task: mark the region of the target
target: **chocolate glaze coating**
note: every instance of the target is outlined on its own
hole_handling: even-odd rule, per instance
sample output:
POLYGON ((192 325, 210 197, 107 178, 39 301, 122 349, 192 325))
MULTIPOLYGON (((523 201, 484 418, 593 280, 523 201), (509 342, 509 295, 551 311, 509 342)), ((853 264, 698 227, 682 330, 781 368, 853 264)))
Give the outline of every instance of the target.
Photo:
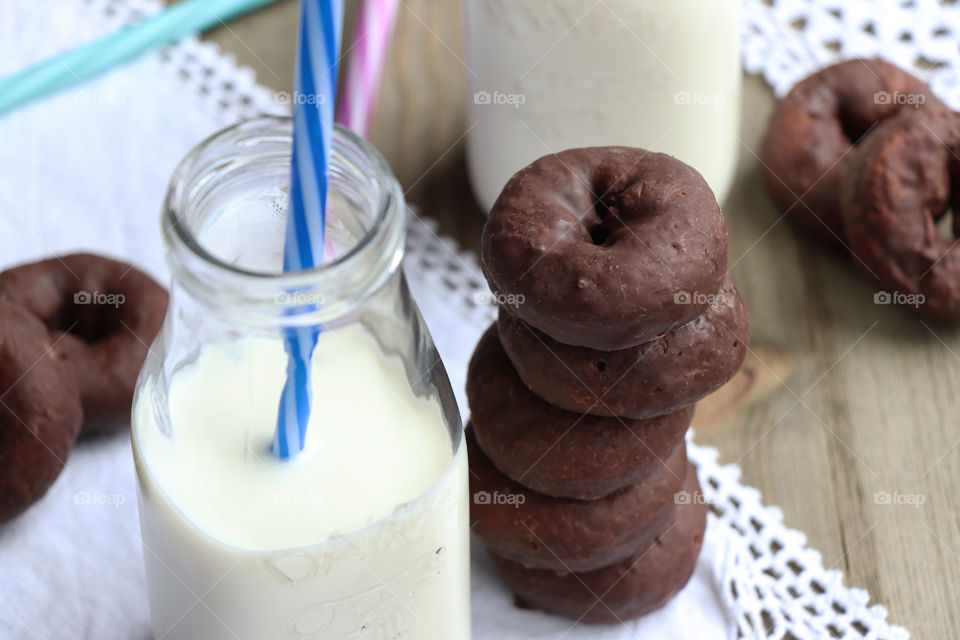
POLYGON ((478 444, 500 471, 518 483, 550 496, 578 499, 595 499, 638 482, 655 469, 658 462, 667 459, 680 444, 692 419, 694 408, 690 406, 665 416, 641 420, 596 416, 565 411, 546 403, 534 394, 522 383, 500 343, 495 324, 482 337, 470 362, 467 379, 467 395, 472 414, 471 419, 478 444))
MULTIPOLYGON (((921 114, 905 113, 882 124, 855 153, 844 184, 844 221, 851 248, 863 270, 881 291, 902 296, 914 295, 916 304, 906 304, 906 308, 920 316, 936 320, 960 322, 960 246, 939 236, 935 220, 952 206, 956 215, 960 201, 960 114, 949 112, 921 114)), ((954 217, 954 234, 960 236, 960 225, 954 217)))
MULTIPOLYGON (((666 525, 653 541, 625 560, 592 571, 571 573, 540 569, 530 569, 492 553, 493 559, 500 574, 514 592, 519 605, 539 609, 587 623, 616 623, 640 617, 662 607, 686 585, 693 573, 702 544, 706 523, 706 505, 701 502, 673 505, 666 525)), ((700 491, 695 469, 691 464, 684 485, 684 490, 693 494, 700 491)))
POLYGON ((59 475, 78 435, 83 417, 80 398, 69 371, 64 365, 52 345, 50 333, 40 320, 25 310, 11 303, 0 300, 0 450, 0 525, 19 515, 44 495, 59 475))
POLYGON ((488 548, 500 556, 530 568, 576 571, 589 571, 627 558, 646 545, 662 529, 687 470, 686 446, 682 444, 664 463, 655 463, 655 469, 642 481, 594 501, 584 501, 549 497, 519 485, 500 473, 479 447, 468 426, 467 438, 470 462, 471 528, 488 548), (493 496, 501 496, 501 502, 494 501, 493 496), (491 500, 477 499, 489 495, 491 500))
POLYGON ((559 343, 521 320, 501 311, 498 320, 498 331, 501 343, 520 377, 530 390, 549 403, 569 411, 605 416, 618 416, 639 419, 672 413, 699 400, 719 388, 733 376, 743 362, 749 341, 749 317, 745 306, 728 275, 721 289, 704 314, 660 337, 632 348, 614 351, 601 351, 559 343))
POLYGON ((0 274, 0 297, 22 306, 42 320, 51 331, 66 364, 72 369, 75 382, 81 393, 85 417, 83 434, 109 432, 129 425, 134 386, 150 345, 161 326, 168 301, 167 291, 146 274, 128 264, 90 254, 73 254, 16 267, 0 274))
POLYGON ((604 350, 622 349, 640 344, 696 317, 706 309, 706 304, 675 305, 675 294, 682 292, 709 294, 719 291, 726 268, 726 225, 711 189, 696 170, 668 155, 627 147, 599 147, 568 150, 541 158, 512 176, 494 205, 482 235, 481 266, 492 291, 524 302, 504 308, 562 343, 604 350))
POLYGON ((938 110, 947 108, 931 92, 925 83, 892 64, 878 59, 854 59, 825 68, 797 84, 779 104, 770 121, 761 148, 764 181, 768 192, 781 211, 786 211, 798 225, 828 243, 839 246, 845 236, 840 196, 842 182, 850 157, 851 147, 877 124, 904 111, 914 111, 918 108, 938 110), (914 104, 922 99, 923 105, 914 104))

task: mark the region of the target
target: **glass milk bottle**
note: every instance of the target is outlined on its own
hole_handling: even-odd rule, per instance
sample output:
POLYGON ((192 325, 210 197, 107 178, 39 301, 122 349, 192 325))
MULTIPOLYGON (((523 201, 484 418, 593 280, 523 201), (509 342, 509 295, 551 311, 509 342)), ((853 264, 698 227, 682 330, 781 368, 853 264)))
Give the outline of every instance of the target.
POLYGON ((470 83, 467 153, 471 182, 482 207, 489 210, 510 175, 540 156, 574 147, 612 145, 636 146, 672 154, 701 171, 722 203, 730 187, 737 157, 741 75, 739 49, 739 0, 605 0, 595 3, 578 0, 464 0, 468 76, 470 83))
POLYGON ((174 278, 166 321, 141 374, 133 414, 133 447, 138 478, 142 537, 153 630, 163 640, 293 640, 345 638, 470 639, 467 466, 461 423, 447 375, 409 292, 401 270, 405 209, 403 195, 382 158, 369 144, 342 129, 333 140, 326 264, 309 272, 281 273, 292 126, 288 119, 262 118, 229 128, 196 147, 175 172, 166 200, 163 221, 168 259, 174 278), (308 325, 322 328, 311 362, 313 402, 305 449, 286 463, 271 451, 286 368, 284 329, 308 325))

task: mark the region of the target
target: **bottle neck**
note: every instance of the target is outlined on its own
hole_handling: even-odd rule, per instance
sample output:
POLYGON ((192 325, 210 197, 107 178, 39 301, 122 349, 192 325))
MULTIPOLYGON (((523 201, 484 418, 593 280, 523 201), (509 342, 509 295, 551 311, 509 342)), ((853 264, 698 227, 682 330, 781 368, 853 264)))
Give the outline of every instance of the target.
POLYGON ((267 117, 244 122, 218 133, 195 148, 175 171, 168 191, 163 218, 168 261, 174 277, 175 298, 183 294, 231 324, 265 327, 282 327, 337 324, 354 315, 378 291, 392 281, 403 254, 405 206, 402 193, 384 160, 370 144, 344 129, 335 130, 331 155, 325 263, 308 271, 282 272, 285 217, 292 147, 292 120, 267 117))

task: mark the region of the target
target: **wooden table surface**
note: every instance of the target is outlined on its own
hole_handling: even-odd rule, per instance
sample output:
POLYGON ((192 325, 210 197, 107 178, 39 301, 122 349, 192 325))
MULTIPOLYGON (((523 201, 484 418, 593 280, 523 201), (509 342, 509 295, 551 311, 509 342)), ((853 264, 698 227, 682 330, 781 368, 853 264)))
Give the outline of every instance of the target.
MULTIPOLYGON (((750 310, 752 323, 751 354, 742 374, 698 409, 696 440, 719 448, 722 460, 742 466, 744 483, 760 488, 766 503, 781 506, 787 525, 804 531, 827 567, 843 570, 848 585, 864 588, 890 611, 890 621, 909 627, 915 638, 952 638, 960 627, 960 524, 956 490, 960 485, 960 329, 920 321, 895 307, 873 304, 874 291, 847 257, 819 246, 780 218, 762 190, 755 151, 774 100, 768 88, 757 78, 745 79, 741 157, 735 186, 724 208, 729 228, 729 265, 750 310), (876 496, 885 491, 893 500, 923 504, 886 504, 876 496)), ((440 223, 441 231, 476 251, 484 216, 472 198, 466 177, 463 134, 467 128, 459 3, 447 0, 404 0, 371 137, 387 157, 408 193, 408 199, 440 223)), ((208 34, 256 73, 261 84, 291 91, 297 16, 297 3, 287 0, 208 34)))

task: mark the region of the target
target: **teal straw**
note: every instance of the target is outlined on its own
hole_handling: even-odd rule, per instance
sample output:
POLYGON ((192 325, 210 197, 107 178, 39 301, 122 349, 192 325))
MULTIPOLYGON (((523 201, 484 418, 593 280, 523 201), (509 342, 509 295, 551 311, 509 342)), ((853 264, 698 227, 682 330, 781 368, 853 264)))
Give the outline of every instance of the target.
POLYGON ((277 0, 185 0, 116 32, 58 55, 0 80, 0 116, 33 100, 87 80, 142 55, 150 50, 182 39, 193 34, 204 31, 245 13, 272 3, 277 0))

